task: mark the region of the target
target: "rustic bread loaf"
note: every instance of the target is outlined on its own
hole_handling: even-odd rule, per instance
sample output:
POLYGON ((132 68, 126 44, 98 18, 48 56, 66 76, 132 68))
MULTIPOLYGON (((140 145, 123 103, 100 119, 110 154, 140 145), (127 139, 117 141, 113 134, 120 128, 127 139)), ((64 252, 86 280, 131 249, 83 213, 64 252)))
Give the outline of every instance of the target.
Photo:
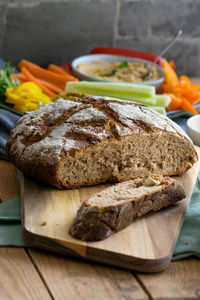
POLYGON ((121 230, 125 228, 130 224, 131 224, 134 218, 141 216, 151 211, 156 211, 173 204, 182 199, 185 198, 185 193, 181 185, 179 184, 173 179, 169 177, 155 176, 147 178, 140 178, 130 181, 123 182, 110 187, 96 194, 83 203, 77 213, 77 215, 70 228, 70 234, 75 238, 88 241, 94 241, 101 240, 109 236, 113 233, 121 230))
POLYGON ((6 146, 9 159, 28 176, 58 188, 73 188, 98 184, 105 182, 117 182, 129 180, 150 174, 175 175, 181 175, 191 167, 197 160, 197 155, 191 141, 180 127, 166 117, 159 114, 147 107, 137 103, 99 97, 84 97, 73 100, 64 100, 60 99, 37 110, 24 115, 18 122, 11 133, 6 146))

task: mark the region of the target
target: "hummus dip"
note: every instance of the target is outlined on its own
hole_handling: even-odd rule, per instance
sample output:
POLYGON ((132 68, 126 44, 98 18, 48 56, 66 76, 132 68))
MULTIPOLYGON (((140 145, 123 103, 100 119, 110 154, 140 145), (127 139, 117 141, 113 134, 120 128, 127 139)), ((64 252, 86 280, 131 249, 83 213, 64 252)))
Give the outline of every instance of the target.
POLYGON ((157 69, 154 67, 152 67, 152 77, 148 80, 145 78, 148 74, 151 67, 151 65, 150 64, 146 64, 142 62, 128 62, 126 61, 122 62, 118 62, 94 61, 96 62, 79 64, 76 68, 81 72, 94 77, 104 80, 124 82, 139 82, 156 80, 160 77, 159 76, 157 69))

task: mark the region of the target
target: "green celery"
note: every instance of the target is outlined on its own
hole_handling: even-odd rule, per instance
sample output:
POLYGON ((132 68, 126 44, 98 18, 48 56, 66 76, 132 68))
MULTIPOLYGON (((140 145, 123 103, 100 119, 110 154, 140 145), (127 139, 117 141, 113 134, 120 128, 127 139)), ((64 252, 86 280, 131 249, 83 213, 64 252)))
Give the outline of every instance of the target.
POLYGON ((166 111, 164 107, 162 106, 150 106, 148 107, 155 111, 161 114, 166 116, 166 111))
POLYGON ((124 100, 127 100, 143 104, 152 106, 156 105, 156 101, 155 98, 146 98, 138 96, 133 96, 135 97, 131 97, 131 99, 127 98, 124 100))
POLYGON ((66 92, 80 92, 100 96, 116 97, 120 99, 126 99, 130 100, 135 98, 133 97, 142 97, 147 98, 145 97, 151 98, 155 96, 155 87, 151 86, 139 85, 134 84, 118 83, 97 82, 93 82, 82 81, 78 82, 68 82, 66 88, 66 92))
POLYGON ((135 96, 126 95, 121 95, 117 93, 106 91, 108 92, 104 91, 99 92, 97 91, 87 91, 89 90, 85 88, 77 89, 75 88, 71 89, 72 88, 65 90, 70 93, 71 92, 78 92, 91 95, 97 96, 101 96, 115 98, 123 100, 133 101, 134 102, 141 103, 147 105, 155 105, 156 101, 154 98, 144 98, 137 95, 135 96))
POLYGON ((160 106, 167 107, 171 101, 171 98, 169 96, 161 95, 155 95, 154 97, 156 101, 155 106, 160 106))

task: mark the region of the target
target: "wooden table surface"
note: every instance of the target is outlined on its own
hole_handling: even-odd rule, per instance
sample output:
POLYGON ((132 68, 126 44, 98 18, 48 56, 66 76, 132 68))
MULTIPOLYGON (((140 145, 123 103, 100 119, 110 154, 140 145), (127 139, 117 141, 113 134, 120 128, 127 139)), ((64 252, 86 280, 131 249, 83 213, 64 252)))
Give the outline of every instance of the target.
MULTIPOLYGON (((43 300, 54 299, 58 300, 71 299, 95 299, 111 300, 117 299, 200 299, 200 260, 195 258, 189 258, 175 262, 171 262, 169 266, 164 272, 152 274, 142 274, 137 272, 133 272, 96 263, 83 261, 49 253, 41 250, 27 248, 7 247, 0 247, 0 299, 4 300, 11 299, 18 300, 25 299, 43 300)), ((4 161, 0 161, 0 200, 5 201, 20 195, 20 190, 16 174, 16 170, 12 164, 4 161)))

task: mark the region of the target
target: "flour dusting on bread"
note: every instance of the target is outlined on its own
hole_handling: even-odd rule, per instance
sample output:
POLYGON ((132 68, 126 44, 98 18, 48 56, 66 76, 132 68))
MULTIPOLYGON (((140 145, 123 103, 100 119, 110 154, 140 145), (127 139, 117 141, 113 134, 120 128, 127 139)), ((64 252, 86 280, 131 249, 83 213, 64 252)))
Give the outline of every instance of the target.
POLYGON ((85 97, 72 100, 64 100, 60 99, 23 116, 12 130, 6 146, 9 159, 28 176, 58 188, 73 188, 98 184, 106 182, 120 182, 154 174, 169 175, 180 175, 187 171, 197 160, 196 152, 191 141, 177 124, 147 107, 137 103, 102 97, 85 97))

